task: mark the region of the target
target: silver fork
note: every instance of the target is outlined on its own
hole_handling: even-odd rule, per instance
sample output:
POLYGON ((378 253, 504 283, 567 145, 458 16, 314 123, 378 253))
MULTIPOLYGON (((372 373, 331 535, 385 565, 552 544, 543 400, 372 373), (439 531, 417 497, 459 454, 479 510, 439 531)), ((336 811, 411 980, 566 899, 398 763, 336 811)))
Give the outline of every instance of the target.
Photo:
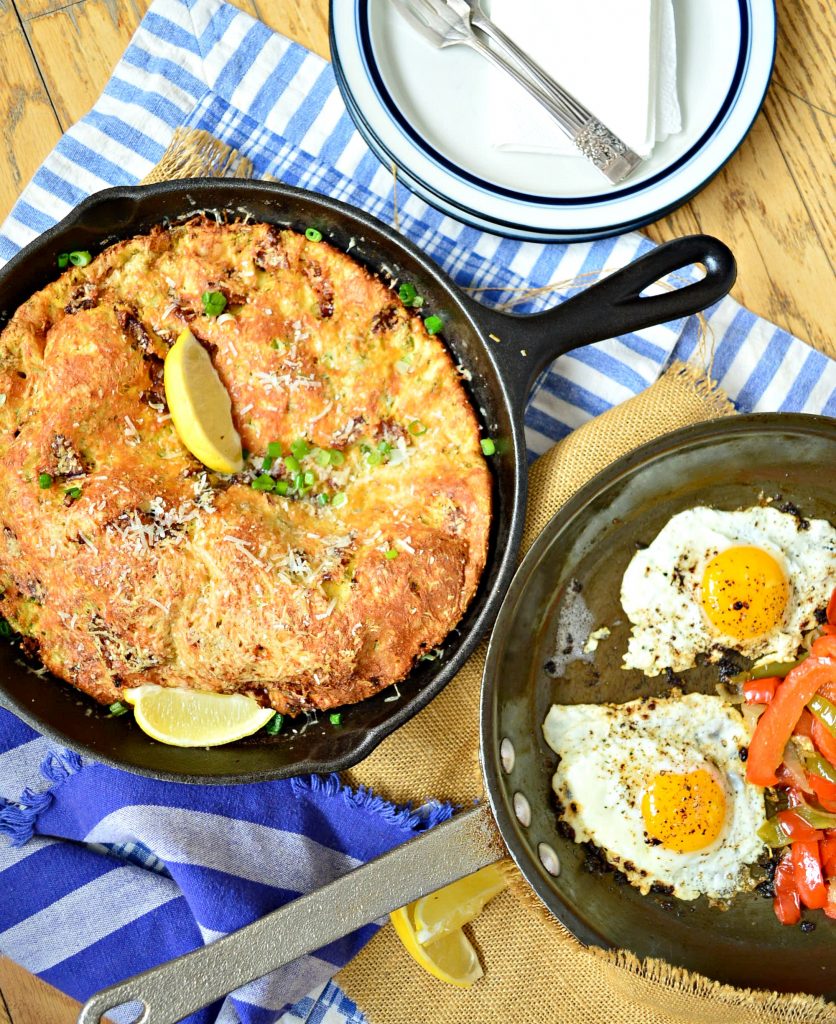
POLYGON ((613 183, 623 180, 640 164, 642 159, 528 56, 487 17, 478 0, 393 0, 395 6, 409 23, 435 46, 442 48, 458 45, 467 46, 507 73, 543 106, 581 153, 613 183), (475 27, 489 36, 511 59, 486 44, 476 32, 475 27))

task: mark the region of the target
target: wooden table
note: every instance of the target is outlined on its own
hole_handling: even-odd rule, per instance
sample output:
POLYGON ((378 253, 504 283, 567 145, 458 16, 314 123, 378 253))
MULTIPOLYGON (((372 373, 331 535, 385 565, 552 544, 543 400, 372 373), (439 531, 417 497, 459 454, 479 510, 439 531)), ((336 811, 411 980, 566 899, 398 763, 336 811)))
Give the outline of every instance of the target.
MULTIPOLYGON (((739 279, 733 293, 744 305, 836 358, 836 293, 833 263, 836 252, 836 226, 832 156, 834 101, 834 25, 828 0, 779 0, 780 35, 775 75, 763 110, 738 153, 709 186, 687 205, 646 230, 657 241, 696 231, 716 234, 734 249, 739 263, 739 279)), ((0 0, 0 117, 5 143, 0 150, 0 221, 5 216, 20 191, 62 133, 92 106, 151 0, 0 0)), ((70 1024, 75 1012, 73 1003, 0 958, 0 1024, 70 1024)), ((327 57, 327 0, 237 0, 238 4, 277 30, 327 57)))

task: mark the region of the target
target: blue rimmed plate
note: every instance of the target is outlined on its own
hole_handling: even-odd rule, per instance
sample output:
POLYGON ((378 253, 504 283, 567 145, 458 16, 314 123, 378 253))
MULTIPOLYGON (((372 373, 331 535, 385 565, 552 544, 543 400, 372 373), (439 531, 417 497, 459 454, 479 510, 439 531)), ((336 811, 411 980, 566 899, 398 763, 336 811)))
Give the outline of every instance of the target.
POLYGON ((605 237, 646 224, 685 202, 723 166, 743 140, 762 104, 773 66, 776 36, 776 18, 773 0, 702 0, 701 4, 676 3, 679 91, 684 130, 658 146, 636 175, 613 187, 584 159, 568 156, 502 152, 490 145, 488 66, 479 56, 459 46, 438 51, 407 24, 388 0, 331 0, 331 46, 336 76, 349 110, 367 142, 382 160, 395 163, 405 183, 436 208, 477 227, 513 237, 560 241, 605 237))

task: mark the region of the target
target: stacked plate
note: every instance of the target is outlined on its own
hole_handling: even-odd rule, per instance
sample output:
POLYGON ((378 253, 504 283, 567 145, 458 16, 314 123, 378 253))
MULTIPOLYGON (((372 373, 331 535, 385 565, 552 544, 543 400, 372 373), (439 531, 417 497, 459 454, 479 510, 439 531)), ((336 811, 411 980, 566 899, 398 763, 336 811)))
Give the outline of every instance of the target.
POLYGON ((490 144, 489 65, 477 54, 460 46, 437 50, 407 23, 390 0, 332 0, 330 14, 332 60, 337 80, 351 116, 370 147, 386 165, 395 164, 404 183, 437 209, 473 226, 510 237, 544 241, 582 241, 611 236, 647 224, 687 201, 718 172, 744 139, 763 102, 774 62, 777 17, 772 0, 705 0, 676 3, 677 71, 683 130, 658 145, 636 173, 619 185, 609 185, 593 166, 580 157, 501 151, 490 144))

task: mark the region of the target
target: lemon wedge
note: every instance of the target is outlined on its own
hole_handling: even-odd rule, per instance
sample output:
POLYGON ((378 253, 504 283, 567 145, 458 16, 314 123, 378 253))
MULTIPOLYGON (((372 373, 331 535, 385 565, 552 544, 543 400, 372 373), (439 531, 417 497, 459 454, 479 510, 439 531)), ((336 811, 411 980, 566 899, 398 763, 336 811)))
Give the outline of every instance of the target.
POLYGON ((184 329, 166 356, 164 367, 164 383, 166 398, 175 430, 186 448, 209 469, 228 474, 239 472, 243 467, 241 440, 233 424, 231 413, 231 400, 212 363, 208 353, 189 329, 184 329))
POLYGON ((468 988, 484 974, 473 946, 459 928, 440 938, 423 945, 417 941, 413 913, 414 903, 390 913, 390 918, 397 934, 408 952, 418 964, 437 979, 461 988, 468 988))
POLYGON ((416 901, 414 905, 414 917, 417 941, 424 945, 450 934, 475 918, 489 901, 508 885, 507 876, 502 866, 496 862, 446 887, 416 901))
POLYGON ((181 747, 205 747, 221 745, 249 736, 261 728, 273 717, 275 712, 269 708, 262 708, 253 698, 240 694, 223 694, 150 685, 145 685, 123 691, 123 700, 134 707, 135 721, 146 734, 161 743, 181 747))

